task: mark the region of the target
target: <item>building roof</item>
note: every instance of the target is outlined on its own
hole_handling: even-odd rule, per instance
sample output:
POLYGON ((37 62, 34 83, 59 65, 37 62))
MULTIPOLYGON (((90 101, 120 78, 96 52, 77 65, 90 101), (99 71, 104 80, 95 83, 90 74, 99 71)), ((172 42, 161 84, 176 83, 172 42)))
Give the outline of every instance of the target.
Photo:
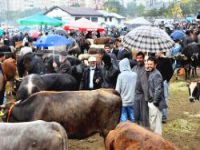
POLYGON ((91 8, 77 7, 63 7, 55 6, 53 7, 52 7, 48 10, 45 12, 44 13, 45 15, 52 11, 53 10, 57 8, 62 10, 68 13, 73 16, 103 16, 103 14, 102 14, 96 10, 91 8))
POLYGON ((111 13, 112 16, 119 19, 125 19, 125 17, 120 15, 116 13, 111 13))

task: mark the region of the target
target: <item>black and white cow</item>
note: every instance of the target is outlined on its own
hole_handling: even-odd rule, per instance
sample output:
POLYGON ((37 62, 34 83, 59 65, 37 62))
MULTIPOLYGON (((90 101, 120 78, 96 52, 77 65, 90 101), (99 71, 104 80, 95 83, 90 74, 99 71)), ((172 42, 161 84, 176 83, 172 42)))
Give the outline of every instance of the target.
POLYGON ((68 141, 67 135, 64 128, 58 123, 54 122, 47 122, 39 120, 37 121, 22 123, 0 123, 0 140, 1 138, 0 145, 0 149, 3 150, 67 150, 67 139, 68 141))
POLYGON ((16 99, 19 100, 24 100, 30 96, 31 94, 42 91, 75 91, 79 89, 76 79, 72 76, 68 74, 64 74, 52 73, 53 74, 48 74, 42 75, 32 74, 25 77, 23 79, 17 91, 16 95, 16 99))
POLYGON ((189 91, 189 98, 190 102, 194 102, 195 100, 199 100, 200 102, 200 81, 194 81, 188 84, 190 85, 188 85, 189 91))

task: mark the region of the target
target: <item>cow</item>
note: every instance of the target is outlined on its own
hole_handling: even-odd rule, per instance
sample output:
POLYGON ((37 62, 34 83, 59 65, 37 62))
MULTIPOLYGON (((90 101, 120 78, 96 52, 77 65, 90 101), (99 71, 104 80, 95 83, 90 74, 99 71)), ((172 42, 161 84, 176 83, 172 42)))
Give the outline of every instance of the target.
POLYGON ((68 149, 67 140, 68 140, 67 135, 63 127, 59 124, 55 122, 47 122, 40 120, 36 121, 23 123, 0 123, 0 137, 1 141, 0 148, 2 150, 45 150, 66 150, 68 149))
POLYGON ((45 67, 45 65, 41 57, 40 57, 33 53, 28 53, 23 56, 19 56, 17 59, 17 66, 19 77, 22 77, 27 74, 34 74, 32 73, 39 74, 43 74, 47 73, 45 67))
POLYGON ((109 37, 104 37, 100 38, 96 38, 94 41, 94 44, 98 44, 96 45, 101 44, 106 44, 110 42, 111 42, 112 39, 109 37))
POLYGON ((110 131, 106 138, 105 143, 105 150, 174 150, 178 149, 171 143, 162 138, 161 136, 150 131, 137 125, 137 124, 129 122, 124 122, 126 123, 121 123, 117 126, 115 130, 110 131))
POLYGON ((48 74, 42 75, 32 74, 27 76, 23 78, 19 87, 16 94, 16 99, 19 100, 24 100, 28 98, 31 94, 42 91, 74 91, 79 89, 79 87, 75 78, 72 76, 68 74, 51 73, 53 74, 48 74))
POLYGON ((51 121, 55 121, 61 124, 65 129, 67 133, 69 138, 73 138, 80 139, 86 138, 96 133, 100 133, 101 136, 105 137, 109 131, 115 128, 118 123, 120 119, 121 109, 122 104, 121 99, 119 95, 115 90, 109 89, 97 89, 99 90, 87 91, 69 91, 61 92, 45 91, 33 94, 27 99, 25 101, 19 102, 9 108, 5 108, 4 112, 3 121, 14 122, 22 122, 38 120, 51 121))
POLYGON ((3 100, 5 92, 6 85, 7 81, 8 81, 12 82, 14 79, 16 75, 16 61, 14 59, 10 58, 9 58, 5 60, 4 60, 2 64, 0 66, 0 105, 4 104, 3 103, 3 100))
POLYGON ((191 75, 190 75, 192 72, 192 77, 196 77, 197 75, 197 70, 198 62, 200 58, 200 44, 198 44, 194 42, 190 44, 185 47, 182 51, 182 53, 185 57, 185 58, 181 60, 182 66, 184 67, 185 71, 186 75, 185 73, 185 78, 186 80, 191 78, 191 75))
POLYGON ((190 102, 194 102, 196 100, 200 101, 200 81, 193 81, 188 84, 189 96, 189 100, 190 102))

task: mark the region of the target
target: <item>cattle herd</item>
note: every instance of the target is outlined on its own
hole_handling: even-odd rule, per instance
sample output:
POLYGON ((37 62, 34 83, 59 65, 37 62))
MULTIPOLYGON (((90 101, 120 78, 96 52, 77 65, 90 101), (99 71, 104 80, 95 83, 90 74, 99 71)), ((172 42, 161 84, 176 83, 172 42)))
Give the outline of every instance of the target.
MULTIPOLYGON (((4 114, 2 118, 3 123, 0 123, 0 150, 68 150, 68 139, 84 139, 96 133, 98 133, 104 138, 106 150, 172 150, 179 149, 171 143, 165 140, 160 136, 135 124, 129 122, 123 123, 119 123, 120 119, 122 103, 120 96, 114 89, 101 89, 89 91, 89 90, 78 91, 80 84, 80 80, 84 69, 80 60, 74 56, 65 55, 65 62, 62 69, 62 64, 56 64, 61 67, 60 73, 56 73, 51 69, 56 67, 54 63, 62 58, 61 54, 50 54, 46 55, 45 53, 39 55, 35 53, 29 53, 22 57, 15 58, 17 59, 17 65, 15 60, 11 58, 4 61, 2 69, 5 78, 2 83, 3 87, 0 93, 2 99, 4 94, 6 82, 15 78, 16 72, 18 72, 18 76, 23 78, 15 80, 16 92, 16 102, 12 103, 8 103, 0 106, 4 114), (64 68, 64 74, 62 72, 64 68)), ((199 99, 199 83, 191 83, 190 88, 191 95, 190 100, 199 99)))

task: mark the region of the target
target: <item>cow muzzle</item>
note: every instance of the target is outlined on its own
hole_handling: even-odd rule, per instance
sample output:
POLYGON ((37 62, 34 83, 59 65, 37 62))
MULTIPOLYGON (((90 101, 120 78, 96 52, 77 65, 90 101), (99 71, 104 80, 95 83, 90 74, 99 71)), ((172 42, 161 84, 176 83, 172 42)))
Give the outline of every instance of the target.
POLYGON ((193 97, 189 97, 189 101, 192 102, 196 101, 195 100, 195 98, 193 97))

